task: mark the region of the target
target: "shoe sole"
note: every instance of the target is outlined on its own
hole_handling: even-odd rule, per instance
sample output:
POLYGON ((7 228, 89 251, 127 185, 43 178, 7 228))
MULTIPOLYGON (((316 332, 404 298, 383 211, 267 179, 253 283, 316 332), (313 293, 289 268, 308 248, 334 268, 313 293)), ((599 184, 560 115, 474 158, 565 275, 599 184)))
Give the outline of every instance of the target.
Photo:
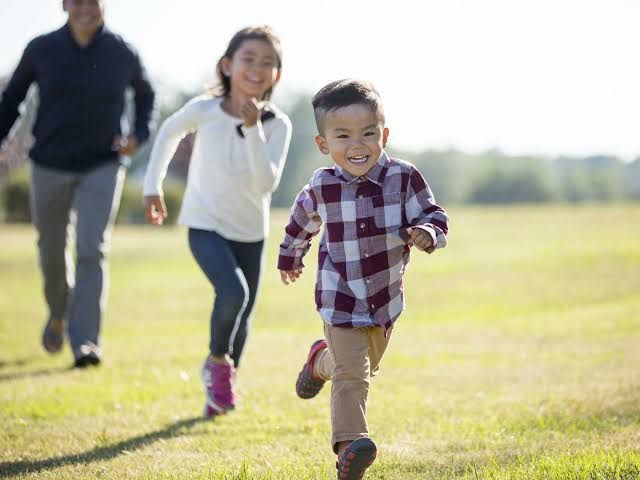
POLYGON ((362 479, 364 474, 369 467, 374 462, 377 455, 377 448, 374 442, 368 438, 361 438, 352 442, 345 451, 345 454, 341 462, 339 462, 338 475, 338 480, 358 480, 362 479), (347 467, 350 469, 341 477, 340 464, 344 463, 348 460, 349 464, 343 466, 347 467))

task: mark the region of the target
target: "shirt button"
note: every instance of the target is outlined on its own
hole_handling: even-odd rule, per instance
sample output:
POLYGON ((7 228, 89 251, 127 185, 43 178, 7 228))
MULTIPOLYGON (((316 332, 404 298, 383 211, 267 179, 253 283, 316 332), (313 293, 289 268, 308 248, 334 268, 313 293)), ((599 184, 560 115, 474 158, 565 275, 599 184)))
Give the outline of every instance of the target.
POLYGON ((359 199, 363 199, 365 197, 363 195, 359 195, 359 199))
POLYGON ((360 228, 363 229, 365 228, 365 223, 363 222, 364 223, 360 223, 360 228))
POLYGON ((368 277, 366 280, 366 283, 370 283, 371 281, 370 277, 369 279, 368 277))
POLYGON ((368 252, 364 252, 364 256, 365 258, 369 256, 369 253, 368 252))
POLYGON ((374 309, 375 309, 375 305, 373 304, 371 304, 371 308, 374 309))

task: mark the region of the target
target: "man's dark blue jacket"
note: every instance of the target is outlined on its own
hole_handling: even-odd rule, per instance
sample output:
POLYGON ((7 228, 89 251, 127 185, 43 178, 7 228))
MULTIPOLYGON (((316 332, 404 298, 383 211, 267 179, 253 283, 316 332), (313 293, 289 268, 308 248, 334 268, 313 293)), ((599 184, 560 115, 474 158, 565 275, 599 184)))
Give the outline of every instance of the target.
POLYGON ((135 124, 132 130, 140 143, 148 139, 154 101, 154 92, 136 51, 120 37, 103 26, 86 47, 79 46, 72 37, 69 26, 65 25, 59 30, 37 37, 28 44, 19 63, 2 96, 0 103, 0 142, 6 137, 19 114, 18 108, 32 83, 37 83, 39 90, 39 105, 34 128, 35 143, 29 155, 36 164, 72 172, 86 171, 104 162, 118 160, 118 155, 112 147, 114 137, 121 134, 121 124, 125 103, 125 93, 128 87, 133 87, 135 103, 135 124))

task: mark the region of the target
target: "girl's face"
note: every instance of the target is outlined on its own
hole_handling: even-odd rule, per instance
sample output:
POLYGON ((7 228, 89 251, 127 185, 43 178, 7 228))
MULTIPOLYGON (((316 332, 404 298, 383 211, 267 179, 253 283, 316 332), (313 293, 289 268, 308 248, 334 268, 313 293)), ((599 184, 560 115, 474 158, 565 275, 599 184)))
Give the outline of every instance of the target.
POLYGON ((267 91, 277 83, 280 77, 277 54, 270 44, 264 41, 255 39, 248 39, 243 41, 231 58, 223 57, 221 66, 223 74, 230 77, 231 95, 238 94, 262 99, 267 91))

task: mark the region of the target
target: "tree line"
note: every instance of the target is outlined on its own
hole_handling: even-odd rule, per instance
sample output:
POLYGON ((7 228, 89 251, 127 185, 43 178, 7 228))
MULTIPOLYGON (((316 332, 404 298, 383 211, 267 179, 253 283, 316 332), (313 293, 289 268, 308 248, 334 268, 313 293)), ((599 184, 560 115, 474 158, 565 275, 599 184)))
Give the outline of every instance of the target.
MULTIPOLYGON (((387 150, 391 156, 408 160, 415 164, 426 177, 439 203, 444 205, 457 204, 497 204, 563 202, 579 204, 584 203, 640 200, 640 156, 631 162, 626 162, 615 156, 603 154, 584 157, 559 156, 554 158, 531 156, 512 156, 495 149, 473 154, 454 149, 414 151, 395 149, 391 143, 387 150)), ((313 138, 317 134, 309 95, 299 94, 285 108, 294 126, 288 158, 279 187, 273 194, 273 207, 289 207, 299 190, 308 180, 314 170, 331 164, 329 158, 318 153, 313 138)), ((23 211, 19 216, 28 216, 28 206, 21 205, 28 200, 26 177, 19 167, 25 165, 30 141, 28 137, 37 100, 32 94, 23 107, 23 118, 16 126, 13 134, 0 153, 0 186, 5 211, 19 209, 23 211)), ((128 205, 133 209, 139 209, 139 185, 150 153, 153 137, 132 159, 128 182, 123 199, 123 218, 133 221, 141 220, 140 212, 127 213, 128 205)), ((167 190, 173 204, 178 204, 187 173, 193 135, 183 140, 171 164, 167 190)), ((171 91, 164 95, 158 109, 158 124, 196 94, 171 91)))

